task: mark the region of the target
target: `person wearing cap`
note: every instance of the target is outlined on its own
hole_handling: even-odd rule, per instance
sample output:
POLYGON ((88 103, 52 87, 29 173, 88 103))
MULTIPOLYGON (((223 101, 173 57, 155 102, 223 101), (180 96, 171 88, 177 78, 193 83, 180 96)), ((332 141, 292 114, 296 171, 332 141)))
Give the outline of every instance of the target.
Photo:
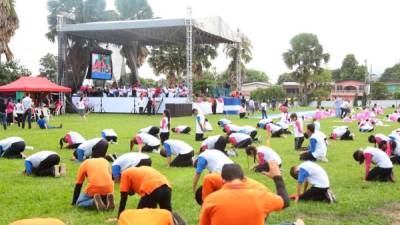
POLYGON ((131 153, 126 153, 117 158, 112 164, 112 176, 114 181, 117 182, 119 181, 121 174, 123 171, 131 167, 149 166, 153 165, 150 157, 146 154, 142 153, 130 152, 131 153))
POLYGON ((50 151, 40 151, 26 158, 24 163, 25 167, 24 174, 26 175, 43 176, 58 177, 66 175, 66 168, 65 164, 60 164, 59 166, 60 161, 60 157, 57 153, 50 151))
POLYGON ((202 142, 200 149, 200 152, 202 152, 208 149, 214 149, 222 151, 225 155, 226 154, 225 147, 226 149, 226 145, 228 142, 227 137, 223 135, 213 135, 215 136, 210 136, 202 142))
POLYGON ((123 211, 120 215, 118 221, 118 225, 186 225, 186 223, 181 217, 178 213, 169 211, 164 209, 145 208, 143 209, 128 209, 123 211))
POLYGON ((205 122, 206 122, 205 119, 204 115, 200 113, 199 112, 197 109, 193 109, 192 112, 192 113, 195 117, 196 126, 196 130, 195 141, 202 141, 205 139, 204 136, 204 131, 206 131, 205 122))
POLYGON ((161 144, 159 139, 149 134, 145 133, 139 133, 131 139, 130 144, 130 149, 132 152, 134 144, 137 144, 138 146, 138 152, 151 152, 154 150, 155 150, 159 149, 160 145, 161 144))
POLYGON ((18 137, 11 137, 0 140, 0 157, 3 158, 18 159, 23 158, 25 157, 23 153, 26 147, 25 142, 22 138, 18 137))
POLYGON ((313 161, 320 160, 327 161, 326 156, 327 150, 327 146, 325 141, 324 136, 323 136, 315 131, 315 127, 314 124, 308 124, 306 133, 309 138, 310 136, 310 143, 308 147, 308 150, 301 152, 300 156, 300 160, 306 161, 310 160, 313 161))
POLYGON ((295 201, 318 201, 332 203, 336 201, 335 197, 330 189, 330 185, 328 176, 325 170, 320 166, 318 164, 311 161, 307 161, 302 163, 298 166, 293 166, 290 171, 290 175, 297 180, 296 193, 293 197, 295 201), (310 184, 312 187, 308 188, 310 184))
POLYGON ((299 119, 296 113, 292 113, 290 116, 293 126, 293 130, 294 136, 295 137, 294 142, 295 150, 301 150, 303 142, 304 142, 303 120, 300 117, 299 119))
POLYGON ((248 187, 245 182, 245 177, 241 168, 238 164, 228 164, 224 165, 221 175, 224 182, 222 189, 207 196, 203 202, 200 217, 199 225, 223 225, 227 224, 244 225, 264 225, 269 214, 274 211, 279 211, 289 206, 290 203, 286 189, 278 166, 275 162, 269 161, 270 172, 263 174, 273 179, 277 190, 277 194, 267 191, 254 190, 248 187))
POLYGON ((77 175, 76 182, 73 195, 72 205, 85 208, 91 208, 95 207, 98 211, 111 210, 115 209, 114 196, 114 183, 112 177, 110 165, 107 160, 100 156, 93 155, 93 158, 85 160, 80 166, 77 175), (85 190, 81 194, 81 189, 85 180, 87 177, 88 183, 85 190))
MULTIPOLYGON (((202 205, 207 196, 214 192, 219 190, 223 187, 224 183, 223 178, 222 180, 221 174, 217 173, 210 173, 206 175, 205 175, 203 179, 203 185, 198 188, 196 192, 195 197, 196 202, 200 205, 202 205)), ((246 176, 244 181, 248 187, 255 190, 266 191, 270 191, 265 185, 259 182, 248 177, 247 178, 246 176)))
POLYGON ((137 207, 138 209, 147 208, 157 208, 157 204, 161 209, 172 211, 171 200, 171 195, 172 189, 170 184, 167 178, 155 169, 151 167, 145 166, 139 167, 132 167, 124 171, 121 176, 120 191, 121 195, 118 216, 125 210, 128 194, 132 195, 136 193, 141 196, 137 207))
POLYGON ((73 154, 72 160, 84 161, 85 159, 96 156, 97 157, 105 157, 108 149, 108 142, 105 140, 101 138, 95 138, 86 141, 79 145, 73 154))
POLYGON ((159 138, 160 128, 157 126, 150 126, 143 128, 139 130, 139 133, 146 133, 151 135, 157 138, 159 138))
POLYGON ((256 147, 252 146, 248 146, 246 149, 246 154, 249 156, 253 156, 254 160, 255 163, 256 161, 256 156, 258 160, 258 165, 254 166, 255 173, 256 172, 268 172, 269 170, 267 161, 272 160, 276 162, 277 162, 278 166, 281 167, 282 161, 280 157, 273 149, 266 146, 260 146, 256 147))
POLYGON ((330 136, 330 139, 335 140, 354 140, 354 134, 349 130, 348 126, 340 126, 335 128, 334 128, 330 136))
POLYGON ((116 132, 112 129, 104 129, 101 133, 101 137, 111 143, 117 143, 117 139, 118 139, 116 132))
POLYGON ((171 131, 178 134, 189 134, 191 132, 191 128, 189 126, 183 125, 181 125, 174 128, 171 128, 171 131))
POLYGON ((238 133, 243 133, 249 135, 253 140, 257 140, 257 132, 256 128, 255 128, 251 126, 241 126, 243 127, 239 127, 238 133))
POLYGON ((60 149, 65 148, 70 149, 74 149, 78 147, 81 144, 87 140, 82 136, 82 135, 77 132, 71 131, 69 131, 64 137, 60 138, 59 145, 60 143, 60 149), (66 144, 66 146, 62 146, 64 145, 65 142, 66 144))
POLYGON ((252 143, 252 139, 249 135, 241 133, 234 133, 230 134, 228 139, 229 143, 231 143, 234 148, 245 148, 251 144, 252 143))
POLYGON ((361 164, 365 162, 365 181, 378 181, 385 182, 389 181, 394 182, 393 165, 389 157, 386 153, 379 149, 372 147, 368 147, 363 150, 356 150, 353 154, 353 158, 361 164), (371 163, 377 165, 371 171, 371 163))
POLYGON ((164 148, 161 149, 160 154, 162 156, 167 158, 167 162, 168 166, 175 167, 189 167, 193 165, 193 161, 192 159, 194 155, 194 151, 192 147, 188 144, 180 140, 175 140, 169 139, 171 140, 166 140, 163 145, 164 148), (172 155, 176 155, 176 156, 172 161, 172 155))
POLYGON ((203 152, 202 152, 194 162, 195 172, 195 176, 194 176, 192 188, 194 193, 196 190, 198 181, 203 170, 207 168, 209 172, 216 173, 220 173, 222 169, 223 165, 233 163, 233 161, 225 154, 219 150, 211 149, 208 150, 203 152))
POLYGON ((67 225, 61 221, 61 220, 53 218, 33 218, 31 219, 24 219, 16 221, 8 225, 67 225))

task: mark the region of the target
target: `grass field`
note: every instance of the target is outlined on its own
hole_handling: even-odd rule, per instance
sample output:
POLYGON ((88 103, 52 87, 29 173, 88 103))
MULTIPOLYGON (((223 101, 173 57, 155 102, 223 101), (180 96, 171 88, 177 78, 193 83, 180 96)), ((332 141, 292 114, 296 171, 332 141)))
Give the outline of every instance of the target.
MULTIPOLYGON (((15 126, 6 131, 1 131, 0 139, 10 136, 19 136, 26 140, 27 145, 34 146, 34 150, 27 150, 25 154, 30 155, 40 150, 52 150, 58 152, 61 156, 61 161, 67 164, 67 177, 61 178, 49 178, 27 177, 21 175, 25 165, 22 160, 12 160, 0 159, 0 225, 7 224, 20 218, 45 217, 54 217, 62 220, 69 225, 89 225, 116 224, 116 222, 108 222, 110 218, 116 218, 117 211, 100 213, 71 206, 72 195, 76 173, 80 163, 70 161, 72 150, 59 150, 58 141, 67 131, 72 130, 79 132, 87 139, 100 136, 101 130, 105 128, 113 128, 119 136, 119 143, 115 145, 110 145, 108 152, 121 154, 129 151, 129 140, 140 128, 152 125, 158 125, 161 116, 146 116, 111 114, 90 114, 85 122, 81 120, 76 114, 58 117, 50 121, 51 124, 63 123, 63 129, 45 130, 39 130, 36 125, 32 130, 22 130, 15 126)), ((367 134, 358 133, 355 122, 350 125, 357 136, 355 141, 331 141, 328 150, 329 163, 320 163, 327 171, 330 178, 331 186, 338 200, 338 204, 308 203, 291 203, 290 207, 281 212, 271 214, 268 219, 268 224, 293 221, 297 218, 301 218, 308 224, 390 224, 394 222, 395 218, 388 216, 400 198, 399 182, 395 183, 368 183, 363 181, 364 167, 353 160, 352 153, 356 148, 367 146, 367 134)), ((173 209, 181 214, 190 225, 198 224, 200 208, 195 201, 191 188, 194 168, 179 169, 166 167, 166 159, 156 154, 152 154, 153 166, 167 176, 173 185, 173 209)), ((299 164, 298 155, 293 149, 293 137, 289 136, 285 138, 272 139, 271 145, 281 156, 283 160, 283 175, 289 194, 293 194, 295 190, 295 182, 288 173, 291 166, 299 164)), ((243 151, 239 151, 239 156, 232 159, 242 165, 247 175, 263 183, 275 192, 274 184, 270 179, 252 172, 248 169, 246 157, 243 151)), ((194 141, 194 133, 190 135, 181 135, 171 134, 171 139, 180 139, 192 145, 198 151, 200 143, 194 141)), ((339 120, 334 118, 321 121, 322 130, 328 135, 333 126, 342 124, 339 120)), ((172 118, 172 127, 183 124, 187 124, 194 128, 194 120, 191 116, 182 118, 172 118)), ((239 125, 250 125, 255 126, 257 119, 241 120, 236 116, 227 118, 239 125)), ((206 135, 211 135, 221 133, 221 129, 216 126, 217 121, 222 115, 208 117, 215 130, 206 135)), ((376 132, 387 134, 394 129, 398 128, 398 124, 390 123, 388 127, 377 127, 376 132)), ((127 208, 135 208, 139 197, 135 195, 128 199, 127 208)), ((119 204, 119 184, 115 184, 115 190, 117 205, 119 204)), ((264 143, 265 134, 258 130, 264 143)), ((400 170, 396 166, 394 174, 400 174, 400 170)))

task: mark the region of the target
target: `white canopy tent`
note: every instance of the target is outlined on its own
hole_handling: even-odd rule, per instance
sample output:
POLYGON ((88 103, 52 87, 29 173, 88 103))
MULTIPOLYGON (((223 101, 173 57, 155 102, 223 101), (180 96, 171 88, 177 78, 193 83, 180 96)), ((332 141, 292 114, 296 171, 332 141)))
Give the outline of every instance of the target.
MULTIPOLYGON (((59 16, 57 30, 58 34, 59 52, 59 77, 64 81, 65 67, 65 42, 68 36, 73 36, 100 41, 106 43, 112 43, 122 45, 128 45, 129 43, 136 42, 140 45, 153 46, 167 44, 186 44, 186 56, 187 60, 186 70, 187 74, 186 78, 187 86, 189 90, 189 99, 191 99, 192 89, 192 58, 193 44, 215 44, 220 43, 235 44, 240 48, 240 36, 238 32, 234 31, 219 17, 214 17, 198 19, 187 18, 177 19, 155 19, 141 20, 119 21, 110 21, 74 24, 65 24, 63 16, 59 16)), ((239 75, 237 77, 238 90, 241 84, 239 75)), ((240 70, 237 65, 237 76, 240 70)), ((241 51, 237 51, 239 55, 241 51)))

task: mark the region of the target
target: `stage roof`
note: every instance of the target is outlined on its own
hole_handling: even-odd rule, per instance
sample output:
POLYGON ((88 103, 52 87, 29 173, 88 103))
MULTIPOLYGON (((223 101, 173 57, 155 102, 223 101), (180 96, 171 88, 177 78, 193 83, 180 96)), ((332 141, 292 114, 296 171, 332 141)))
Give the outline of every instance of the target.
MULTIPOLYGON (((68 24, 62 25, 58 31, 63 32, 67 35, 81 37, 87 39, 94 39, 102 42, 119 44, 123 45, 128 44, 132 41, 137 41, 142 45, 154 46, 155 45, 181 43, 186 44, 186 33, 185 18, 179 19, 157 19, 141 20, 119 21, 110 21, 74 24, 68 24)), ((240 41, 236 31, 232 30, 220 17, 208 17, 210 18, 193 19, 193 36, 194 44, 200 44, 234 43, 240 41)))

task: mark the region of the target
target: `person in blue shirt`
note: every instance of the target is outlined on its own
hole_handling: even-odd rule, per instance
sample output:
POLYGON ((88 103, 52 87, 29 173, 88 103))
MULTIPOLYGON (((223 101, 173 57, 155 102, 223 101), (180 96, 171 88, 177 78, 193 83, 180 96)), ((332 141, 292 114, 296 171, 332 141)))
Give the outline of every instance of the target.
POLYGON ((49 125, 45 119, 44 120, 44 115, 40 115, 40 117, 37 121, 37 123, 40 129, 47 129, 62 128, 62 124, 58 125, 60 126, 55 126, 49 125))

